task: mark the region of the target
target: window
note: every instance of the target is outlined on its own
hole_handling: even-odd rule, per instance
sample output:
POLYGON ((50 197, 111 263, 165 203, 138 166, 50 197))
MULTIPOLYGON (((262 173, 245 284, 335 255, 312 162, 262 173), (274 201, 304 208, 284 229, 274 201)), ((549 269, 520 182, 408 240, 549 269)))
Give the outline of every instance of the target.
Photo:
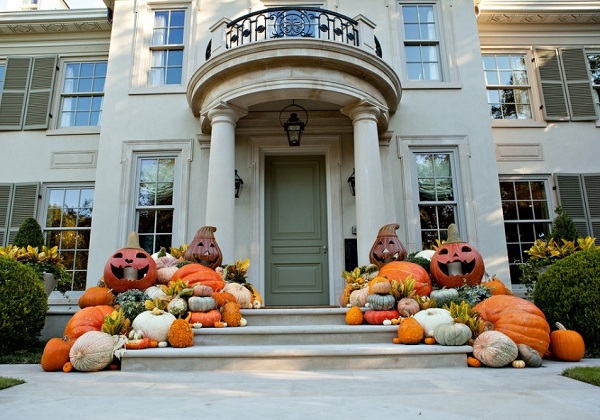
POLYGON ((107 61, 99 61, 95 62, 76 62, 66 63, 64 67, 65 71, 61 96, 61 101, 59 127, 92 126, 99 126, 103 107, 104 90, 107 67, 107 61))
POLYGON ((437 22, 436 11, 434 4, 406 4, 401 6, 402 12, 404 46, 405 54, 407 75, 409 80, 423 80, 438 81, 442 80, 442 73, 440 55, 440 49, 439 30, 437 22))
POLYGON ((184 42, 185 16, 185 10, 158 10, 154 12, 154 22, 150 49, 151 53, 151 63, 149 80, 149 84, 154 86, 161 85, 179 85, 182 81, 184 42))
POLYGON ((137 200, 135 212, 135 230, 139 233, 140 245, 150 254, 159 251, 161 247, 169 248, 172 244, 173 234, 175 202, 174 196, 175 188, 175 157, 140 157, 137 162, 137 180, 136 196, 137 200))
POLYGON ((86 289, 86 281, 94 196, 94 188, 90 186, 71 186, 67 187, 47 187, 45 194, 45 222, 43 229, 48 246, 58 246, 60 254, 64 260, 67 271, 72 275, 72 291, 82 291, 86 289))
POLYGON ((416 174, 418 189, 418 208, 420 221, 421 249, 431 249, 436 240, 445 240, 447 236, 447 227, 452 223, 457 223, 457 203, 456 182, 454 172, 453 154, 449 152, 445 153, 437 152, 419 153, 413 154, 416 167, 416 174))
POLYGON ((552 224, 548 200, 547 183, 546 179, 520 179, 500 178, 500 190, 502 206, 511 280, 512 284, 519 284, 520 272, 518 264, 528 260, 528 255, 524 252, 530 248, 536 240, 547 238, 552 224))
POLYGON ((531 97, 529 80, 525 63, 525 54, 484 54, 483 61, 489 105, 490 109, 490 114, 493 119, 531 119, 532 115, 530 97, 531 97))
POLYGON ((594 53, 590 54, 587 54, 587 58, 589 66, 590 75, 590 79, 594 93, 593 98, 596 110, 596 115, 600 117, 600 53, 594 53))
POLYGON ((48 56, 44 57, 8 57, 4 70, 4 78, 0 103, 0 130, 29 130, 44 129, 48 128, 49 112, 57 60, 57 56, 48 56))

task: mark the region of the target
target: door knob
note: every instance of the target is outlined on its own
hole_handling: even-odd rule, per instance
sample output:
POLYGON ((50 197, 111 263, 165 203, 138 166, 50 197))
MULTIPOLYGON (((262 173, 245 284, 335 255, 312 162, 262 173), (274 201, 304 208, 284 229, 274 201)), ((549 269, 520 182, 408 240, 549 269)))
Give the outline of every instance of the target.
POLYGON ((323 246, 322 248, 322 252, 323 254, 327 254, 328 251, 327 246, 323 246))

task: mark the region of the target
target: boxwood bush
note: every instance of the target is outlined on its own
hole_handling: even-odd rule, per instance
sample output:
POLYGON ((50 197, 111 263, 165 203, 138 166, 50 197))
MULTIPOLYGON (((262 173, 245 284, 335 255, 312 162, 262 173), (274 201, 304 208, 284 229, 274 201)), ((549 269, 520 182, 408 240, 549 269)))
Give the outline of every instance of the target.
POLYGON ((36 344, 45 322, 46 313, 48 308, 46 296, 43 285, 34 269, 6 257, 0 257, 0 338, 0 350, 18 350, 25 349, 36 344))
POLYGON ((546 272, 540 275, 533 292, 534 302, 545 314, 553 330, 556 322, 560 322, 568 329, 575 330, 583 336, 586 346, 586 356, 600 357, 600 248, 577 252, 553 263, 546 272))

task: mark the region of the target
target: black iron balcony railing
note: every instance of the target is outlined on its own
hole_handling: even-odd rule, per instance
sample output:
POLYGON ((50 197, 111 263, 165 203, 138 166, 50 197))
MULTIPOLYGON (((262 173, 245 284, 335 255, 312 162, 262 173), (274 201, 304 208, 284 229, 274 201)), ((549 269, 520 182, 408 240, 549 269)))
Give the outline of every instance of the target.
POLYGON ((373 25, 365 20, 354 20, 338 13, 319 8, 305 7, 300 8, 290 7, 276 7, 253 12, 238 18, 230 22, 224 22, 213 30, 213 38, 207 47, 206 56, 207 61, 212 55, 215 50, 215 29, 221 38, 224 49, 231 49, 256 42, 286 38, 303 38, 323 40, 346 44, 359 48, 369 45, 375 54, 381 58, 382 54, 379 43, 373 33, 373 25))

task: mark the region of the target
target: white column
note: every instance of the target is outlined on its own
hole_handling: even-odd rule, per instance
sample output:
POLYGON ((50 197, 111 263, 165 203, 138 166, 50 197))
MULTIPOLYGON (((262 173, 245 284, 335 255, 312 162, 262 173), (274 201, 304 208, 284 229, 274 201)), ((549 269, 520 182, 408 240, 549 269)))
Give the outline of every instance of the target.
POLYGON ((377 120, 381 113, 387 111, 366 101, 362 101, 356 104, 340 110, 351 118, 354 126, 354 143, 356 194, 356 213, 358 266, 369 264, 369 252, 377 236, 379 229, 386 224, 382 169, 379 148, 379 142, 377 124, 377 120))
POLYGON ((235 194, 234 185, 235 163, 235 130, 236 122, 247 112, 228 104, 222 103, 204 113, 210 121, 212 129, 211 134, 206 205, 206 225, 216 227, 215 237, 223 255, 224 263, 234 263, 235 223, 235 194))

